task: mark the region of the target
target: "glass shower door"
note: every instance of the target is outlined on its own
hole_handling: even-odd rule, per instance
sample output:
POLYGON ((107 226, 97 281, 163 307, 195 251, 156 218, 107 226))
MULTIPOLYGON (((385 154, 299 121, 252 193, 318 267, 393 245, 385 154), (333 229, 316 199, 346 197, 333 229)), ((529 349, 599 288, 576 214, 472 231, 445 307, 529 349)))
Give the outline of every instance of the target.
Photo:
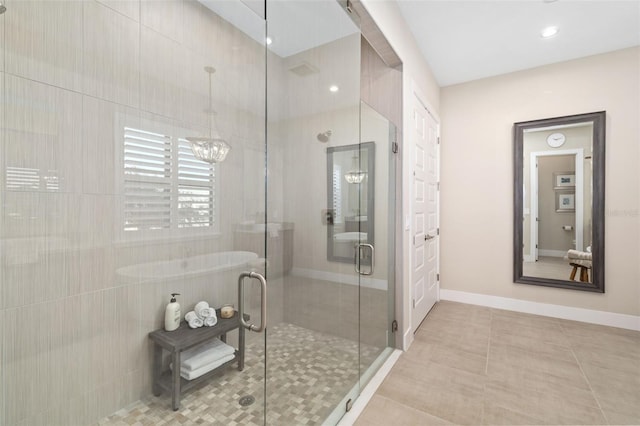
POLYGON ((267 25, 269 40, 267 59, 267 145, 268 149, 267 232, 267 276, 269 283, 269 322, 267 348, 267 424, 335 424, 357 396, 359 383, 359 277, 355 270, 354 257, 358 240, 358 187, 346 180, 345 175, 360 163, 360 29, 353 16, 336 1, 286 2, 267 2, 267 25), (333 150, 342 150, 345 159, 340 172, 327 171, 333 150), (343 191, 328 204, 329 192, 334 185, 343 191))

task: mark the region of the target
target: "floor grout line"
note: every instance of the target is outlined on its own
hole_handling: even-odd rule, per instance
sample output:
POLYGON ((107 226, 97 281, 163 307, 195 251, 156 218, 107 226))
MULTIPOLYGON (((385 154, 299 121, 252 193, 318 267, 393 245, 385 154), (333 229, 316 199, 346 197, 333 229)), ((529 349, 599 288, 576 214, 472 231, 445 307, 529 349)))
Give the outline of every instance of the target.
POLYGON ((569 337, 569 333, 561 323, 559 323, 560 328, 567 338, 571 352, 581 372, 598 407, 602 415, 605 420, 607 425, 611 424, 604 411, 590 382, 574 350, 573 345, 569 337))

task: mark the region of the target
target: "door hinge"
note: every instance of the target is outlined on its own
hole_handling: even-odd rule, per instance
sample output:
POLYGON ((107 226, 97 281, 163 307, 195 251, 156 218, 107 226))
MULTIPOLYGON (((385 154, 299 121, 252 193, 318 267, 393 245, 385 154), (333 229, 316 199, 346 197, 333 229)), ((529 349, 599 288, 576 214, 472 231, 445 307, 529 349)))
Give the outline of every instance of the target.
POLYGON ((437 182, 437 191, 440 191, 440 182, 437 182))
POLYGON ((397 332, 398 330, 398 325, 397 320, 393 320, 391 325, 391 329, 392 333, 397 332))
POLYGON ((414 297, 413 302, 413 308, 415 309, 416 304, 415 299, 414 297))
POLYGON ((394 141, 393 143, 392 141, 392 152, 395 154, 397 154, 399 149, 398 143, 394 141))
POLYGON ((437 144, 440 144, 440 138, 438 135, 437 140, 437 144))
POLYGON ((437 235, 440 235, 440 231, 438 227, 437 230, 437 235))
POLYGON ((440 281, 440 275, 438 272, 437 277, 437 281, 440 281))
POLYGON ((347 0, 346 6, 346 10, 350 13, 354 13, 353 12, 352 4, 350 0, 347 0))

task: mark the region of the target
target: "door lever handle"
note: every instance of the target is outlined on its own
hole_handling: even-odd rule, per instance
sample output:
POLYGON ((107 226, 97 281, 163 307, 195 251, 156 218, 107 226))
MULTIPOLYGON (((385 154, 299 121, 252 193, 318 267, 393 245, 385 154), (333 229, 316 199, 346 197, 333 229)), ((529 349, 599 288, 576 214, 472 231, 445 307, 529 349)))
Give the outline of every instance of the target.
POLYGON ((435 236, 430 235, 426 234, 424 238, 425 241, 430 240, 435 238, 435 236))

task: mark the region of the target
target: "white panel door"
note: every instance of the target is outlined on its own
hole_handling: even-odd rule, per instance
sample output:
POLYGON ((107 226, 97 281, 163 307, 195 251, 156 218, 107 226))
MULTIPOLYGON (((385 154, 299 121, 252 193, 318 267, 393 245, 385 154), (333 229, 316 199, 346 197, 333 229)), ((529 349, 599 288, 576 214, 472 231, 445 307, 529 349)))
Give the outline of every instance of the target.
POLYGON ((437 300, 438 293, 438 156, 437 123, 418 100, 414 97, 413 120, 413 127, 411 133, 411 140, 414 148, 412 209, 413 219, 412 274, 411 280, 412 286, 412 330, 415 331, 437 300))

